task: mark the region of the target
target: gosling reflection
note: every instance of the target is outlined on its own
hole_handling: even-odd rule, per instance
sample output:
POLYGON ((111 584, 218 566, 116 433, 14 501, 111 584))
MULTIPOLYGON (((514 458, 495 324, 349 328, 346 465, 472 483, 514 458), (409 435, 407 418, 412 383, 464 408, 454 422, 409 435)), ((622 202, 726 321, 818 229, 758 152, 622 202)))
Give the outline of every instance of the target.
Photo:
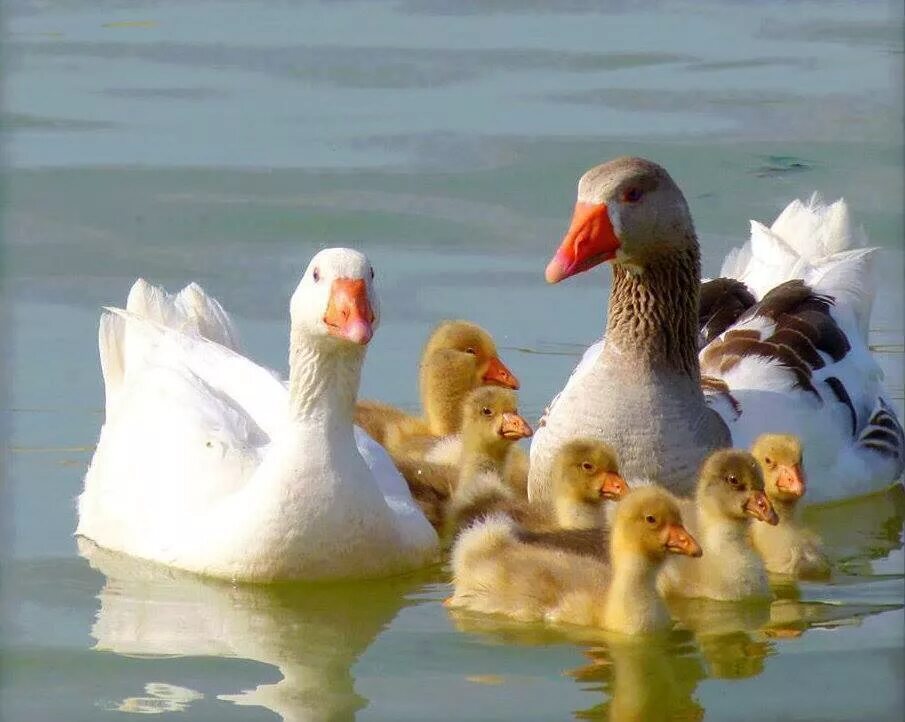
POLYGON ((425 580, 412 578, 375 581, 354 585, 253 587, 232 585, 141 563, 134 559, 107 552, 82 539, 79 552, 107 578, 99 594, 100 608, 91 632, 97 649, 125 655, 164 655, 233 657, 261 662, 277 667, 282 676, 278 682, 218 697, 238 705, 267 707, 288 722, 316 719, 351 720, 368 702, 355 691, 351 667, 406 603, 406 594, 425 580))
POLYGON ((707 666, 707 676, 713 678, 736 679, 756 676, 763 671, 764 661, 770 650, 770 645, 754 636, 770 619, 771 603, 767 600, 755 599, 738 602, 719 601, 705 598, 676 598, 669 601, 670 613, 679 624, 692 633, 707 666))
POLYGON ((779 644, 794 643, 808 630, 860 623, 862 617, 888 610, 890 605, 844 605, 801 601, 799 586, 792 583, 774 589, 775 599, 733 602, 677 597, 669 601, 669 611, 679 625, 671 632, 630 638, 587 627, 529 624, 501 617, 450 609, 450 616, 459 631, 480 634, 501 642, 525 646, 544 646, 570 642, 582 648, 591 662, 567 673, 584 687, 602 692, 606 699, 599 705, 574 713, 580 719, 607 720, 611 722, 704 720, 705 710, 694 696, 699 682, 705 679, 743 679, 760 675, 779 644))
POLYGON ((686 722, 703 719, 705 710, 694 697, 697 686, 706 674, 687 633, 677 632, 670 635, 660 635, 656 638, 612 638, 602 647, 587 650, 585 654, 592 660, 589 664, 569 672, 578 682, 593 684, 609 697, 604 703, 587 710, 577 712, 575 716, 580 719, 608 720, 612 722, 667 722, 675 720, 686 722))

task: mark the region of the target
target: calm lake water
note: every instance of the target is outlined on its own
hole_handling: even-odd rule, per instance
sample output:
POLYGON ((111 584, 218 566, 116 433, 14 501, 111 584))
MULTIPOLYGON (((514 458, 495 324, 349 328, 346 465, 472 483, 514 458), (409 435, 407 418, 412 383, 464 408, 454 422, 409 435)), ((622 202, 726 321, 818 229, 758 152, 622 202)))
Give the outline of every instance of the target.
POLYGON ((163 0, 141 2, 4 1, 4 296, 7 445, 2 504, 2 718, 6 720, 99 720, 132 713, 169 713, 174 719, 411 720, 705 719, 710 720, 901 720, 903 712, 903 525, 905 497, 902 489, 809 512, 840 569, 830 583, 778 588, 772 605, 690 604, 679 610, 681 630, 641 644, 472 616, 452 616, 439 603, 450 592, 442 566, 393 581, 326 587, 245 588, 204 581, 76 546, 74 500, 104 417, 95 328, 102 304, 121 304, 136 275, 175 287, 197 279, 235 315, 247 350, 269 366, 286 369, 288 298, 310 256, 323 245, 351 245, 367 251, 377 267, 384 321, 368 353, 363 394, 414 407, 418 350, 430 328, 442 317, 466 317, 491 329, 523 385, 523 409, 535 419, 603 323, 610 272, 603 268, 557 287, 545 286, 542 271, 568 223, 577 177, 588 167, 617 154, 643 154, 664 164, 686 191, 701 236, 706 274, 716 273, 725 251, 747 238, 749 217, 769 223, 789 200, 818 188, 829 198, 846 196, 874 244, 886 247, 871 335, 900 415, 903 411, 902 7, 892 2, 645 3, 610 1, 425 0, 303 2, 163 0))

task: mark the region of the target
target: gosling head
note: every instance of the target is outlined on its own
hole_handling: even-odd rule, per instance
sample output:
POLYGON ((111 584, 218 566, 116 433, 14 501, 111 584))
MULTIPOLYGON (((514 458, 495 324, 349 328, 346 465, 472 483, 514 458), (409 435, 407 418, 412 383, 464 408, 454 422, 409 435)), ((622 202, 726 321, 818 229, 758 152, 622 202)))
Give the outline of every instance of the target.
POLYGON ((778 517, 771 503, 765 494, 763 476, 757 460, 748 451, 733 449, 715 451, 705 461, 701 469, 697 487, 697 498, 699 507, 727 518, 745 522, 750 517, 774 525, 778 523, 778 517))
POLYGON ((613 556, 617 557, 624 552, 642 556, 655 563, 659 563, 669 554, 677 554, 699 558, 702 554, 702 548, 684 526, 677 501, 667 490, 654 486, 647 486, 631 490, 618 505, 613 525, 611 547, 613 556))
POLYGON ((806 491, 806 478, 802 467, 803 457, 801 442, 796 436, 785 434, 763 434, 756 439, 750 451, 760 465, 764 478, 766 495, 775 503, 794 504, 803 497, 806 491))
POLYGON ((577 439, 566 444, 557 452, 553 464, 553 489, 555 497, 581 504, 598 505, 604 500, 620 500, 628 491, 628 485, 619 472, 616 452, 609 446, 593 439, 577 439))
POLYGON ((515 392, 504 388, 489 386, 484 386, 473 390, 463 400, 463 439, 466 447, 476 447, 487 450, 506 450, 511 443, 531 436, 533 432, 530 426, 518 412, 517 397, 515 392))
POLYGON ((462 320, 443 321, 433 332, 426 345, 423 355, 423 363, 436 367, 442 378, 450 375, 461 376, 470 389, 485 385, 495 385, 513 389, 519 389, 518 378, 500 361, 495 344, 490 334, 478 325, 462 320))

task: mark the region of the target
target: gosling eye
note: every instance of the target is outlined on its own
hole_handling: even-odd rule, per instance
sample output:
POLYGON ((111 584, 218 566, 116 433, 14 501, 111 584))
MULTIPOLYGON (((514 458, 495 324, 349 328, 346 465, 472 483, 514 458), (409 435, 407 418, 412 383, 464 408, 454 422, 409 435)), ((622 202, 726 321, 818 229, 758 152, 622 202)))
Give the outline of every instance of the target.
POLYGON ((474 347, 468 346, 465 350, 465 352, 472 355, 476 355, 476 351, 474 347))
POLYGON ((648 524, 652 525, 656 523, 656 517, 653 515, 646 515, 645 520, 648 524))
POLYGON ((371 267, 370 272, 370 276, 372 280, 375 278, 375 272, 373 267, 371 267))
POLYGON ((594 469, 594 465, 589 462, 586 461, 581 464, 582 469, 583 469, 587 472, 592 472, 594 469))
POLYGON ((319 270, 316 266, 313 270, 312 275, 313 279, 315 283, 319 282, 320 278, 320 275, 319 270))
POLYGON ((482 407, 481 412, 484 416, 488 417, 492 415, 492 410, 488 407, 482 407))
POLYGON ((636 203, 641 200, 643 196, 643 192, 639 189, 634 187, 628 189, 622 193, 621 200, 626 203, 636 203))
POLYGON ((739 484, 739 481, 737 477, 731 474, 726 477, 726 481, 731 485, 736 488, 739 484))
POLYGON ((773 465, 773 462, 771 458, 769 457, 764 457, 764 461, 766 465, 771 466, 773 465))

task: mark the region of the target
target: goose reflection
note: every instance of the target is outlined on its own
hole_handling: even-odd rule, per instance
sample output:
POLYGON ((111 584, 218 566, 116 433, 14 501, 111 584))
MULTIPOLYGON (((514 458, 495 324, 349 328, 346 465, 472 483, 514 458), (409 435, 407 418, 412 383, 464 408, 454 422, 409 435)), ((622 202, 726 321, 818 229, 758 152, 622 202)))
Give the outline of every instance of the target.
POLYGON ((803 521, 818 532, 836 564, 837 570, 851 574, 867 575, 873 572, 871 561, 886 558, 890 553, 903 547, 903 523, 905 519, 905 488, 900 484, 896 484, 884 491, 850 500, 806 508, 803 521))
MULTIPOLYGON (((425 581, 419 576, 331 586, 293 585, 264 587, 236 586, 175 571, 107 552, 84 540, 79 540, 79 552, 107 578, 98 596, 101 605, 91 632, 96 649, 124 655, 197 656, 231 657, 262 662, 277 668, 283 679, 232 694, 220 694, 218 698, 239 705, 267 707, 288 722, 317 719, 351 720, 368 702, 356 692, 351 667, 402 608, 410 603, 406 596, 425 581)), ((128 698, 122 704, 134 708, 161 706, 154 684, 148 684, 149 697, 128 698)))

